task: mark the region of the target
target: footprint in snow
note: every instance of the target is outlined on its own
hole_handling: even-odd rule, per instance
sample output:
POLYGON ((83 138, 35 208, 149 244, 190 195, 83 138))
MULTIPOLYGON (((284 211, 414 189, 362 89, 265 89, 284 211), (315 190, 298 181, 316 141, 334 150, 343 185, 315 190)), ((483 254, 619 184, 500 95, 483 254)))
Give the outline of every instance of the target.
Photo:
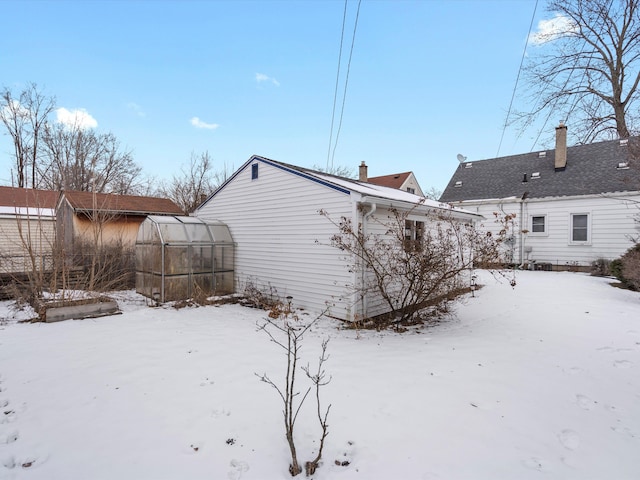
POLYGON ((596 349, 598 350, 596 351, 605 352, 612 352, 614 349, 612 347, 608 346, 604 346, 596 349))
POLYGON ((627 427, 623 426, 618 426, 616 427, 611 427, 611 430, 619 434, 631 437, 631 438, 635 438, 636 434, 631 430, 627 427))
POLYGON ((573 375, 580 373, 584 370, 583 369, 579 367, 575 366, 574 367, 564 368, 563 371, 568 374, 573 375))
POLYGON ((9 444, 14 442, 18 440, 19 436, 19 433, 16 431, 14 431, 7 436, 4 443, 9 444))
POLYGON ((35 456, 27 456, 21 459, 11 455, 6 457, 2 461, 2 466, 9 470, 19 468, 26 469, 30 469, 43 462, 43 460, 35 456))
POLYGON ((530 458, 523 460, 522 463, 525 467, 529 468, 534 470, 543 471, 544 467, 544 461, 541 459, 537 457, 530 457, 530 458))
POLYGON ((240 460, 232 459, 230 463, 231 470, 228 472, 228 476, 229 480, 240 480, 245 472, 249 471, 249 464, 246 462, 240 460))
POLYGON ((558 434, 558 440, 563 446, 569 450, 575 450, 579 447, 580 443, 580 435, 576 432, 570 429, 566 429, 558 434))
POLYGON ((576 394, 576 402, 579 407, 585 410, 591 410, 596 406, 597 402, 588 397, 588 396, 580 394, 576 394))
POLYGON ((618 360, 614 362, 614 366, 618 368, 631 368, 633 365, 634 364, 630 361, 626 360, 618 360))

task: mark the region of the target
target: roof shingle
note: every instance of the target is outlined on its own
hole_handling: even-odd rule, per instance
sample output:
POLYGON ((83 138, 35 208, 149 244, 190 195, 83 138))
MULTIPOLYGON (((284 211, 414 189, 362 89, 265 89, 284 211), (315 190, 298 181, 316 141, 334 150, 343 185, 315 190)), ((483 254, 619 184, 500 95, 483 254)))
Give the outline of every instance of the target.
POLYGON ((628 144, 615 140, 575 146, 567 148, 567 164, 565 170, 555 171, 555 150, 546 151, 544 157, 537 152, 463 163, 458 166, 440 199, 443 202, 521 197, 526 193, 529 198, 558 197, 633 191, 640 191, 640 169, 637 165, 640 149, 640 137, 635 137, 628 140, 628 144), (617 168, 622 163, 627 163, 631 168, 617 168))

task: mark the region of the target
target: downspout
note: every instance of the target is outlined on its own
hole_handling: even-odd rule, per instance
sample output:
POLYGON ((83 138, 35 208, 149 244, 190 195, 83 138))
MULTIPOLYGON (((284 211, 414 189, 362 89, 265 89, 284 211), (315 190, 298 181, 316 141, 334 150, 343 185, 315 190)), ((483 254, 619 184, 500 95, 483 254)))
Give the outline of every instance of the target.
POLYGON ((524 218, 524 204, 528 196, 528 192, 525 192, 519 200, 520 206, 520 217, 519 240, 519 250, 520 264, 519 268, 523 270, 525 262, 524 257, 524 246, 525 248, 524 242, 526 237, 524 231, 525 229, 523 224, 524 218))
MULTIPOLYGON (((377 207, 377 203, 370 203, 370 210, 363 215, 362 229, 363 237, 367 238, 366 237, 367 233, 367 222, 368 218, 376 212, 377 207)), ((361 312, 363 319, 366 314, 367 310, 367 301, 366 292, 361 293, 361 312)), ((365 267, 363 259, 360 270, 361 276, 361 288, 364 288, 365 282, 365 267)))

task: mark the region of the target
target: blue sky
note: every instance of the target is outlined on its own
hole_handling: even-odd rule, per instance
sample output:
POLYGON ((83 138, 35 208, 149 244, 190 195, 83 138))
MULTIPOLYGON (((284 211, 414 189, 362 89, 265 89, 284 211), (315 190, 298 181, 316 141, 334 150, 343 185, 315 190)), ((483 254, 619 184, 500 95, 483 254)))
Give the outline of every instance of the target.
MULTIPOLYGON (((254 153, 299 166, 326 166, 327 162, 344 2, 340 0, 234 1, 8 1, 1 2, 4 20, 0 37, 0 84, 17 92, 30 81, 57 99, 57 106, 73 112, 82 108, 98 132, 113 132, 148 175, 161 179, 172 177, 194 152, 210 152, 216 169, 238 167, 254 153)), ((354 173, 362 160, 368 164, 370 177, 413 170, 424 189, 443 189, 457 165, 458 152, 474 160, 519 153, 542 148, 533 144, 537 131, 526 132, 518 139, 518 132, 508 128, 498 152, 504 124, 535 5, 535 0, 438 0, 404 1, 362 0, 341 130, 333 161, 334 165, 353 167, 354 173)), ((349 0, 335 136, 357 4, 357 0, 349 0)), ((11 147, 6 137, 0 138, 0 184, 10 184, 11 147)), ((534 23, 550 17, 541 0, 534 23)))

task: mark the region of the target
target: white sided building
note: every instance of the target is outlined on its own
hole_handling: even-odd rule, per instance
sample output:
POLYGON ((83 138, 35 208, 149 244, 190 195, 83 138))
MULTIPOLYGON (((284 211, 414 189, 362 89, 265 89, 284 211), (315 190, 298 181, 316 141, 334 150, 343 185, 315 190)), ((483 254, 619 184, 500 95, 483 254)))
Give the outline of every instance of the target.
POLYGON ((248 285, 265 292, 272 291, 283 299, 290 297, 294 306, 318 312, 328 310, 326 314, 346 320, 371 317, 387 312, 380 299, 370 294, 364 299, 354 292, 354 286, 361 284, 363 272, 338 249, 330 245, 332 236, 338 233, 338 229, 321 211, 337 222, 343 217, 351 220, 353 225, 362 225, 366 232, 375 233, 374 229, 380 229, 380 223, 372 220, 392 215, 389 209, 411 210, 409 221, 424 222, 428 213, 443 210, 464 221, 476 221, 479 216, 400 190, 335 176, 279 162, 258 156, 252 156, 196 210, 195 215, 204 219, 224 222, 228 227, 235 243, 235 289, 241 293, 248 285))
POLYGON ((638 137, 567 147, 567 127, 561 124, 556 130, 556 149, 477 161, 467 161, 459 165, 439 201, 479 213, 485 217, 484 228, 495 232, 501 227, 492 221, 495 212, 500 215, 515 214, 516 219, 509 244, 513 263, 538 269, 565 269, 588 270, 593 262, 600 259, 613 260, 625 253, 640 237, 640 142, 638 137))

